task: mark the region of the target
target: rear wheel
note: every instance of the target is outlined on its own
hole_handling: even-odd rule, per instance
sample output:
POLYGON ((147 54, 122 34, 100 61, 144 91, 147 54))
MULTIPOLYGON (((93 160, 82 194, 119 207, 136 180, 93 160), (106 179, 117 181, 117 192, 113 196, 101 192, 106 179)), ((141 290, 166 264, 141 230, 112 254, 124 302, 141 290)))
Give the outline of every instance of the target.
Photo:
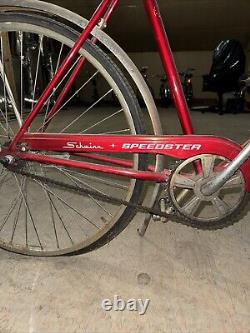
MULTIPOLYGON (((20 162, 14 170, 7 169, 3 164, 0 168, 0 246, 11 251, 30 255, 50 256, 90 251, 107 243, 124 229, 135 214, 134 208, 106 202, 89 195, 82 195, 76 190, 82 187, 134 203, 139 203, 142 190, 142 182, 105 174, 101 174, 51 165, 47 166, 31 162, 24 163, 20 162), (49 183, 25 177, 19 173, 20 169, 53 180, 62 182, 75 187, 76 191, 69 191, 49 183)), ((1 43, 1 53, 0 70, 1 74, 0 137, 1 145, 8 143, 29 114, 43 90, 53 76, 77 38, 77 33, 64 25, 41 16, 22 14, 1 14, 0 19, 1 43)), ((139 105, 126 79, 117 66, 98 47, 86 42, 74 64, 57 87, 30 128, 30 132, 38 132, 46 123, 46 117, 61 89, 80 58, 85 57, 87 61, 77 82, 67 97, 62 106, 53 118, 46 131, 50 133, 113 134, 144 134, 145 132, 139 105), (109 94, 115 94, 117 102, 114 107, 106 106, 105 101, 109 94)), ((144 169, 145 158, 136 154, 125 157, 131 160, 134 169, 144 169)), ((68 159, 84 159, 73 155, 56 153, 56 157, 68 159)))

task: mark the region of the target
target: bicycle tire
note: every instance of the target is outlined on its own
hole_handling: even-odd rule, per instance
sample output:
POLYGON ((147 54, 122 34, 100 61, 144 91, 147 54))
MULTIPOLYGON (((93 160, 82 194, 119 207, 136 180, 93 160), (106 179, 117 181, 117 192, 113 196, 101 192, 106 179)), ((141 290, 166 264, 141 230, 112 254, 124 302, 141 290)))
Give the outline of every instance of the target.
MULTIPOLYGON (((126 107, 127 116, 131 122, 133 134, 145 134, 145 127, 142 120, 143 118, 138 102, 132 89, 124 76, 120 70, 106 54, 96 46, 87 41, 80 53, 92 61, 96 61, 95 66, 99 65, 98 69, 107 80, 112 80, 111 84, 116 88, 116 92, 121 101, 126 107)), ((121 232, 129 223, 136 213, 134 209, 130 207, 121 207, 122 213, 118 214, 117 220, 111 222, 104 227, 102 231, 98 233, 95 237, 91 237, 91 241, 85 241, 65 249, 51 250, 47 251, 24 247, 19 247, 11 245, 0 238, 0 247, 10 251, 28 255, 43 256, 53 256, 67 254, 77 254, 89 252, 102 246, 109 242, 121 232)), ((71 28, 50 18, 34 14, 28 14, 24 13, 12 14, 0 14, 0 26, 2 31, 6 28, 8 32, 12 31, 16 27, 23 27, 25 32, 40 33, 47 37, 53 36, 54 39, 58 38, 72 45, 77 38, 79 34, 71 28), (34 30, 30 31, 32 26, 34 30)), ((141 201, 142 187, 143 181, 133 180, 128 200, 138 205, 141 201)), ((145 155, 136 156, 138 169, 145 169, 146 159, 145 155)))

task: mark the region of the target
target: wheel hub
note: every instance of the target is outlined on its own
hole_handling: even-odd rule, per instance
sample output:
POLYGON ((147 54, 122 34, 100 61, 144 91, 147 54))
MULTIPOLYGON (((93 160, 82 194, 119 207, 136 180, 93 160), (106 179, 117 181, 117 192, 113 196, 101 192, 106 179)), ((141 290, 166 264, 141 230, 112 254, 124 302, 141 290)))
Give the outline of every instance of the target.
POLYGON ((210 181, 215 177, 215 174, 212 175, 214 176, 207 178, 202 178, 197 181, 194 188, 194 192, 197 197, 201 200, 206 201, 210 201, 212 200, 219 195, 220 190, 219 190, 211 195, 207 195, 203 194, 202 189, 205 184, 210 181))

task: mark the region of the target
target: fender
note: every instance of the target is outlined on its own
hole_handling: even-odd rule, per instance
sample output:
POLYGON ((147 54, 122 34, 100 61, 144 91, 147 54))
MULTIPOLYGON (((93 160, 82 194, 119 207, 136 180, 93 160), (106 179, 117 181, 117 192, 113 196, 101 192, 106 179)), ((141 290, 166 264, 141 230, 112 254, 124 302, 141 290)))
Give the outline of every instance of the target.
MULTIPOLYGON (((137 67, 126 53, 116 42, 100 29, 97 26, 92 32, 93 36, 112 53, 119 63, 120 68, 125 69, 134 82, 144 101, 151 121, 153 133, 158 136, 163 134, 160 118, 153 97, 143 77, 137 67)), ((22 11, 26 9, 30 11, 40 12, 57 17, 62 18, 81 29, 86 27, 88 20, 69 10, 59 6, 37 0, 0 0, 0 10, 5 11, 10 11, 15 10, 22 11)), ((158 155, 155 161, 155 172, 161 172, 164 167, 164 160, 162 156, 158 155)), ((152 191, 151 198, 149 205, 153 206, 157 198, 160 187, 157 183, 152 191)), ((145 217, 150 219, 150 214, 145 217)))
MULTIPOLYGON (((96 37, 98 41, 108 49, 118 61, 120 67, 126 70, 134 82, 144 101, 151 121, 153 133, 156 135, 162 135, 163 133, 160 119, 153 97, 143 77, 137 67, 123 49, 112 39, 100 29, 97 27, 93 30, 92 35, 96 37)), ((88 23, 88 20, 71 11, 59 6, 37 0, 0 0, 0 10, 6 11, 15 10, 23 11, 25 9, 37 12, 41 12, 57 17, 62 18, 73 24, 79 28, 85 28, 88 23)), ((155 161, 155 172, 161 172, 164 167, 164 160, 162 156, 158 155, 155 161)), ((160 185, 156 184, 153 191, 152 190, 151 199, 149 205, 153 206, 158 195, 160 185)), ((149 214, 146 219, 151 216, 149 214)))
MULTIPOLYGON (((109 49, 119 62, 132 78, 145 101, 152 123, 153 130, 155 135, 162 135, 162 128, 159 116, 153 97, 139 70, 123 49, 111 38, 99 28, 95 27, 96 28, 92 31, 92 35, 97 38, 99 42, 109 49)), ((37 0, 0 0, 0 11, 25 11, 23 10, 45 13, 51 16, 57 17, 74 24, 80 29, 84 29, 88 23, 88 20, 69 10, 59 6, 49 3, 37 0)))

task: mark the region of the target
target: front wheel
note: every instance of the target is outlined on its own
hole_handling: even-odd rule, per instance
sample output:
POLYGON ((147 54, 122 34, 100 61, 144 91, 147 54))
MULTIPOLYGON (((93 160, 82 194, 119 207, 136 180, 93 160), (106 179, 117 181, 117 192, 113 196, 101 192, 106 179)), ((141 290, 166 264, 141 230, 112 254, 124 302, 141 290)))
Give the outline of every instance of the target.
MULTIPOLYGON (((135 209, 123 205, 109 203, 91 195, 82 195, 78 189, 85 188, 137 204, 141 202, 142 182, 115 176, 51 165, 20 161, 13 170, 0 165, 0 247, 22 254, 41 256, 52 256, 73 253, 86 252, 97 248, 107 243, 124 229, 135 214, 135 209), (51 181, 45 182, 23 176, 21 170, 56 182, 60 182, 75 188, 75 192, 64 187, 56 186, 51 181)), ((126 79, 119 69, 102 50, 88 41, 80 51, 76 60, 48 100, 30 128, 30 132, 38 132, 47 124, 47 133, 104 134, 144 134, 145 130, 138 103, 126 79), (62 106, 48 125, 46 118, 67 79, 81 57, 86 58, 86 63, 73 90, 69 93, 62 106), (116 96, 117 102, 114 107, 106 106, 105 99, 112 94, 116 96), (93 102, 93 79, 99 96, 93 102), (76 96, 81 100, 80 104, 73 103, 76 96)), ((1 145, 9 142, 27 117, 47 84, 51 73, 55 73, 79 35, 70 28, 49 18, 35 15, 34 14, 0 14, 1 48, 1 59, 0 63, 1 77, 0 141, 1 145), (7 54, 12 64, 12 68, 5 61, 7 54)), ((145 158, 134 154, 126 157, 132 164, 134 169, 144 169, 145 158)), ((82 157, 72 155, 55 153, 60 158, 82 160, 82 157)))

